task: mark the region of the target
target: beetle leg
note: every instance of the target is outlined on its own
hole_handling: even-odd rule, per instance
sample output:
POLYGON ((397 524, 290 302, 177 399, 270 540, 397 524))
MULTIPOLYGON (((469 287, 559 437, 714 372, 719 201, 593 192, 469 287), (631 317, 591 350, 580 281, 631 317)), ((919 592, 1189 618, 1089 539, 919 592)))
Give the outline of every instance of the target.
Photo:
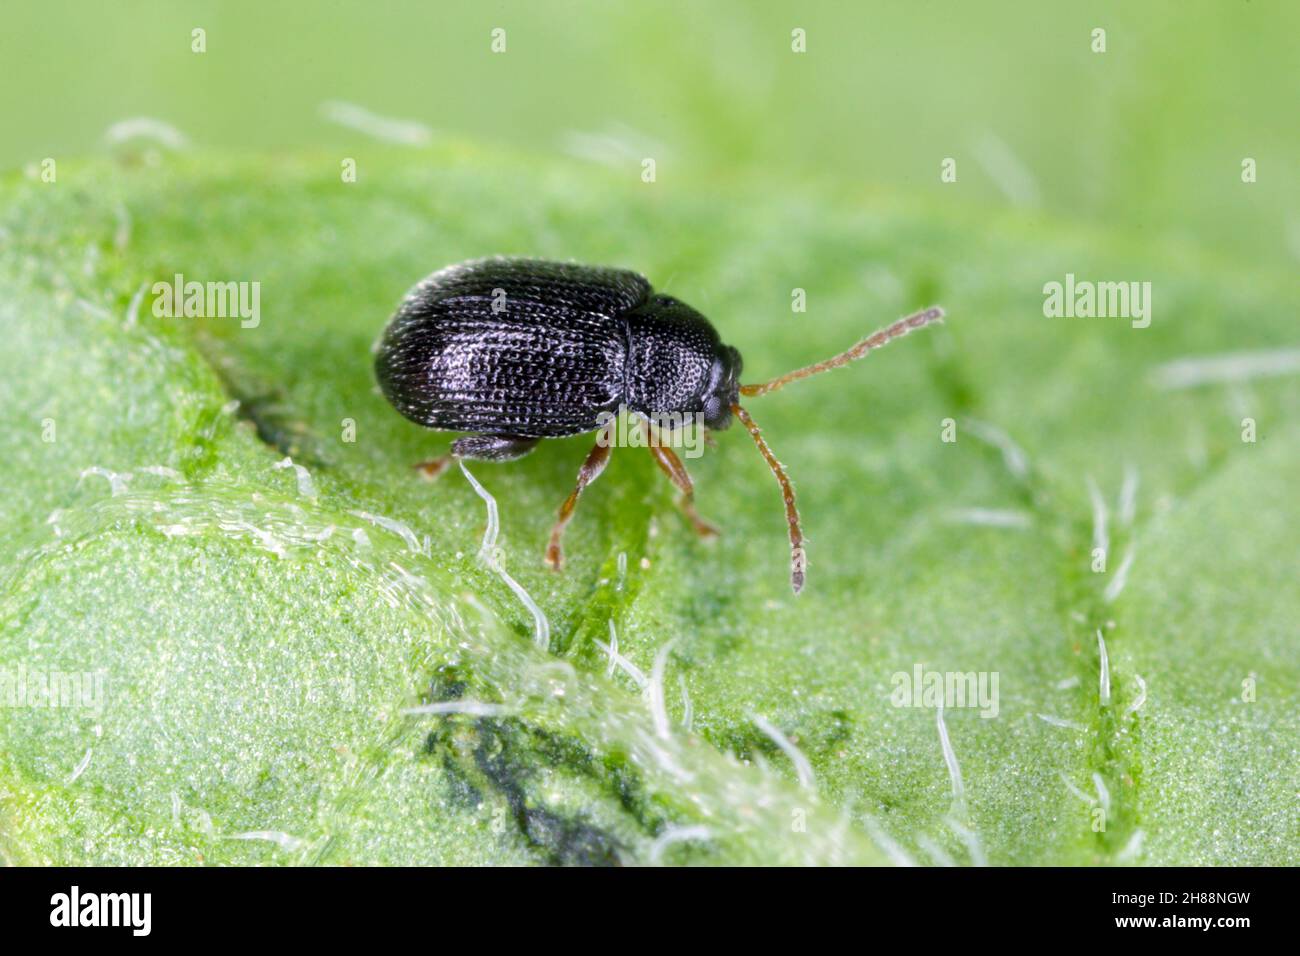
POLYGON ((434 459, 417 463, 413 467, 425 480, 432 481, 438 478, 447 468, 451 463, 453 457, 449 454, 434 459))
POLYGON ((494 462, 504 462, 517 459, 531 452, 540 439, 531 437, 479 435, 468 435, 454 441, 448 454, 432 460, 415 464, 415 468, 425 479, 434 480, 457 458, 494 462))
POLYGON ((510 461, 523 457, 532 451, 540 439, 535 437, 484 435, 468 435, 453 441, 451 448, 451 457, 492 462, 503 462, 510 461))
POLYGON ((565 529, 572 517, 579 497, 584 489, 601 474, 608 462, 612 445, 612 423, 603 428, 598 434, 596 444, 588 455, 579 471, 576 485, 561 507, 551 533, 545 556, 546 564, 557 570, 562 566, 563 560, 561 541, 565 529))
POLYGON ((720 533, 718 529, 699 515, 694 506, 694 491, 693 482, 685 466, 671 448, 660 444, 651 426, 642 418, 640 426, 648 447, 659 466, 683 494, 678 503, 698 535, 706 538, 717 537, 720 533))

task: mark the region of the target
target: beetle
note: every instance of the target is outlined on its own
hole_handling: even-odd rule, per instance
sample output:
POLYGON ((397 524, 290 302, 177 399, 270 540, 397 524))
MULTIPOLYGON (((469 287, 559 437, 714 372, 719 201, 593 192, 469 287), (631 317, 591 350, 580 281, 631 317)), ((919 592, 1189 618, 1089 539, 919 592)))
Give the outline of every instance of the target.
POLYGON ((704 316, 676 298, 655 292, 644 276, 629 270, 532 259, 495 257, 452 265, 428 276, 410 291, 375 345, 375 373, 383 396, 405 417, 428 428, 472 433, 454 440, 448 455, 415 466, 431 479, 457 459, 505 462, 527 455, 542 440, 598 431, 597 442, 579 470, 576 486, 561 506, 544 555, 547 563, 558 570, 564 560, 560 541, 584 489, 600 475, 609 460, 614 419, 621 408, 633 415, 657 464, 681 492, 680 506, 697 533, 708 538, 718 531, 695 511, 693 483, 685 467, 651 422, 669 416, 694 416, 708 431, 728 429, 734 416, 745 426, 781 487, 791 544, 791 584, 797 595, 806 581, 803 538, 792 484, 739 398, 768 394, 792 382, 848 364, 894 339, 943 318, 943 309, 933 306, 882 328, 843 353, 761 384, 741 385, 742 359, 704 316))

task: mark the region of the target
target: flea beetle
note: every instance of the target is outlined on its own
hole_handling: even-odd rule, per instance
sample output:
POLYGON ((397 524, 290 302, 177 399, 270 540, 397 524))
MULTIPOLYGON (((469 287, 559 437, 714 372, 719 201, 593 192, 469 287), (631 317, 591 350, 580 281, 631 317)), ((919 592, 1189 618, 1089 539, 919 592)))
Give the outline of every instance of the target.
POLYGON ((562 564, 561 538, 583 490, 600 475, 609 460, 614 415, 625 407, 634 417, 657 464, 682 493, 681 506, 695 530, 704 537, 718 532, 694 510, 692 480, 678 456, 662 441, 652 421, 693 416, 709 430, 727 429, 734 415, 746 428, 781 487, 792 549, 791 583, 797 595, 806 577, 803 540, 791 482, 738 397, 768 394, 791 382, 842 366, 910 331, 941 319, 944 311, 934 306, 880 329, 841 354, 761 384, 741 385, 742 358, 735 348, 723 344, 709 320, 685 303, 654 291, 646 278, 632 271, 529 259, 491 258, 450 266, 429 276, 411 290, 377 342, 375 372, 384 397, 405 417, 428 428, 472 433, 453 441, 449 455, 415 466, 433 478, 455 458, 505 462, 528 454, 540 440, 598 431, 597 442, 579 471, 576 486, 561 506, 544 557, 556 569, 562 564))

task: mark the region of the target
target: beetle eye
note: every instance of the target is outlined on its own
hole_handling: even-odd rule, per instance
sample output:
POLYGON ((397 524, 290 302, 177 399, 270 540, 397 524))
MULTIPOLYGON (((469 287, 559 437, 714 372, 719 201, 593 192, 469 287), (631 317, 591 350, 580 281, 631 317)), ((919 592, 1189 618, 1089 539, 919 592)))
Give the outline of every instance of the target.
POLYGON ((731 420, 730 406, 724 401, 724 397, 716 393, 706 398, 703 405, 703 420, 705 427, 714 430, 724 430, 729 427, 731 420))

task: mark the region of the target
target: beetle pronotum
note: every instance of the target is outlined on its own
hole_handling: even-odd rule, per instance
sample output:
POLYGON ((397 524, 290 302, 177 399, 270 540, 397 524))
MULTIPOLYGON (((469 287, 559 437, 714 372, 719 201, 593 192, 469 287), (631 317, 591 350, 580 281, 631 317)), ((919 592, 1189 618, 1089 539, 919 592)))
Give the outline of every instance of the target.
POLYGON ((546 548, 546 561, 557 569, 562 563, 561 539, 583 490, 600 475, 610 458, 610 416, 623 407, 637 415, 655 462, 682 493, 681 506, 697 533, 707 536, 718 532, 695 512, 693 484, 684 464, 646 421, 668 415, 700 415, 707 430, 727 429, 733 416, 741 421, 781 486, 791 542, 791 583, 796 594, 804 584, 803 538, 792 484, 739 398, 766 395, 792 382, 848 364, 914 330, 944 317, 937 305, 890 324, 838 355, 761 384, 739 385, 742 361, 737 349, 723 344, 709 320, 679 300, 654 292, 647 280, 636 272, 528 259, 494 258, 461 263, 434 273, 412 289, 376 344, 376 375, 384 396, 404 416, 426 427, 472 433, 454 441, 448 456, 416 466, 433 478, 454 458, 507 462, 529 453, 541 439, 600 431, 599 439, 580 469, 575 487, 562 505, 546 548))

